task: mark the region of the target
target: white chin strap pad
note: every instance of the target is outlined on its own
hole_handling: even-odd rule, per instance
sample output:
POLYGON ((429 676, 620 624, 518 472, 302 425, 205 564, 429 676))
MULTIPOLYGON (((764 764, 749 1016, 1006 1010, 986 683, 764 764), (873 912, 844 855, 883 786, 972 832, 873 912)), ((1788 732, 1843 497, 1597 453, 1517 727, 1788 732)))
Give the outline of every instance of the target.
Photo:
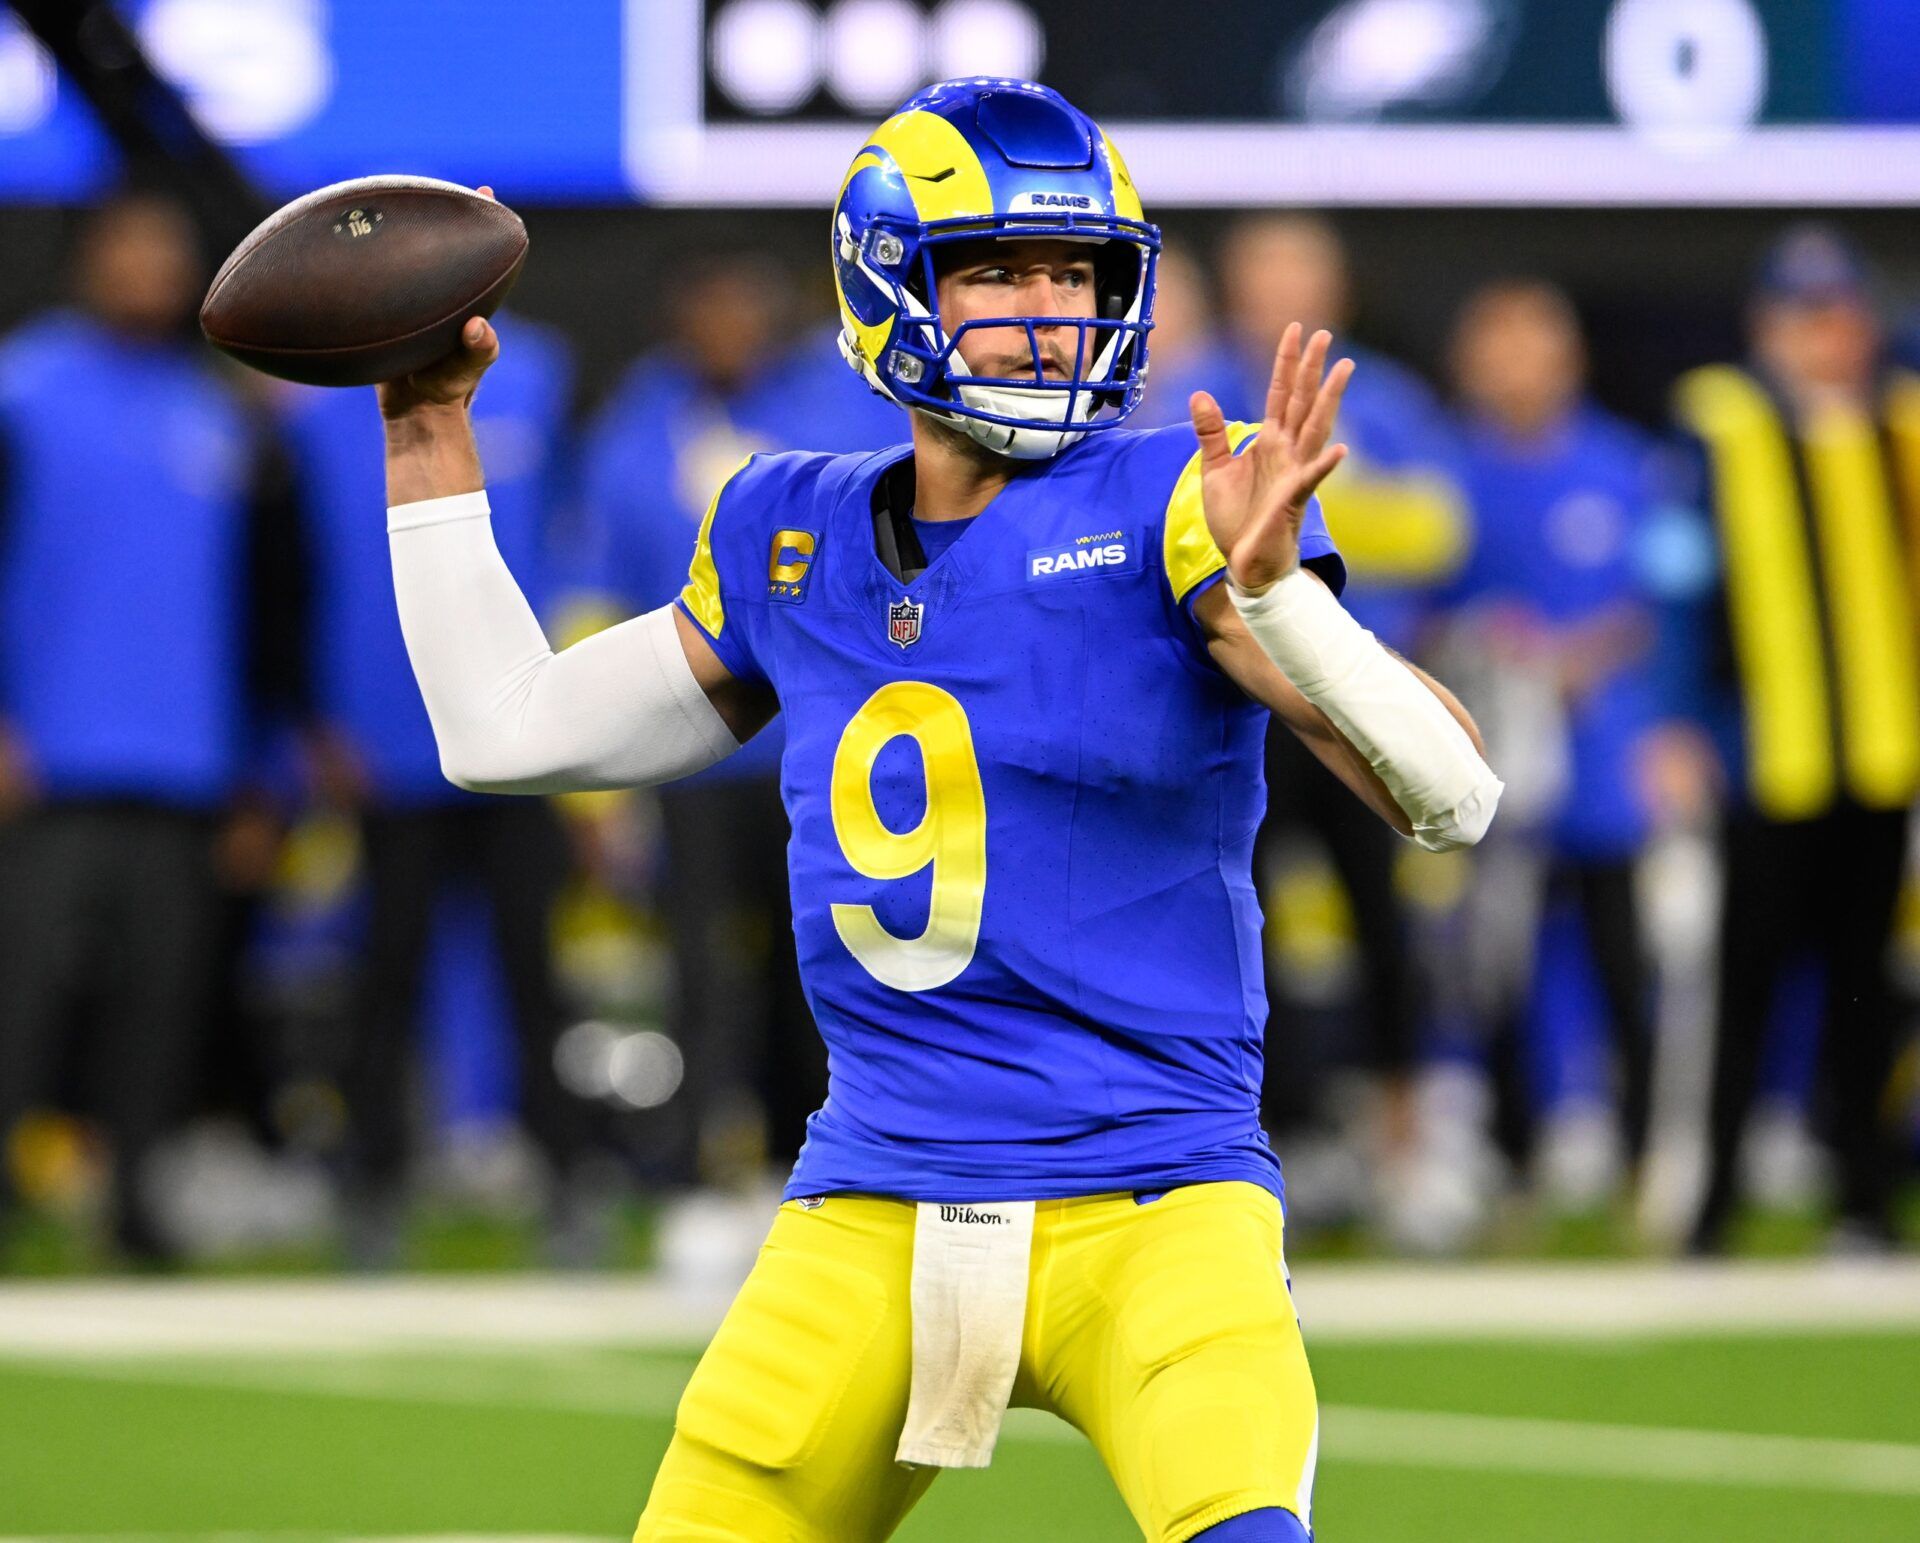
POLYGON ((1111 378, 1125 334, 1117 330, 1110 334, 1078 394, 1052 387, 1044 389, 1012 382, 992 385, 966 384, 953 387, 964 406, 1005 418, 1025 418, 1031 422, 1018 426, 990 422, 964 414, 952 414, 948 419, 988 448, 1015 459, 1034 460, 1050 458, 1080 436, 1076 431, 1051 429, 1046 424, 1084 424, 1093 417, 1096 389, 1112 389, 1111 378))
MULTIPOLYGON (((1031 460, 1047 459, 1058 453, 1077 434, 1039 426, 1047 421, 1068 423, 1067 412, 1069 393, 971 385, 954 388, 965 406, 1002 417, 1028 417, 1039 421, 1033 426, 1014 426, 956 413, 947 419, 990 449, 1016 459, 1031 460)), ((1081 392, 1071 422, 1084 422, 1091 413, 1091 392, 1081 392)))

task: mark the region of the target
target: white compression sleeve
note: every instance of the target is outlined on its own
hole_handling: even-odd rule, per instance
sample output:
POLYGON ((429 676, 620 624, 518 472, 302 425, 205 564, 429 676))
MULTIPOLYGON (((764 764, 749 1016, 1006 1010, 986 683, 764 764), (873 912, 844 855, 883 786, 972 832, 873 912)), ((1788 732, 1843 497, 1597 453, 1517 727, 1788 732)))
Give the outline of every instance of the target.
POLYGON ((1475 844, 1489 827, 1503 786, 1448 708, 1341 606, 1330 590, 1309 573, 1298 569, 1255 597, 1229 586, 1230 599, 1256 641, 1295 686, 1324 713, 1367 760, 1412 824, 1414 841, 1431 851, 1475 844))
POLYGON ((676 632, 671 606, 633 618, 555 654, 495 545, 484 491, 394 506, 388 510, 389 548, 402 631, 449 781, 476 792, 555 793, 665 782, 707 768, 739 745, 696 681, 676 632))

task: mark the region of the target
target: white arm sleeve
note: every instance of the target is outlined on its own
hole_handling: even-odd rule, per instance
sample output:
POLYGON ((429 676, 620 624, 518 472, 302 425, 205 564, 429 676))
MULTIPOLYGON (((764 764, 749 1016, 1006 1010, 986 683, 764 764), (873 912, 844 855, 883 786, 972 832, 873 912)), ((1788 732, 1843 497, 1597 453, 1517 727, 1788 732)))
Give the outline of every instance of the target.
POLYGON ((487 495, 479 492, 398 505, 388 510, 389 546, 402 631, 448 779, 470 791, 549 794, 664 782, 706 768, 739 746, 695 679, 676 631, 671 605, 627 621, 555 654, 493 541, 487 495))
POLYGON ((1446 705, 1368 632, 1339 603, 1329 589, 1306 571, 1297 569, 1255 597, 1241 593, 1229 582, 1229 597, 1255 639, 1291 682, 1325 714, 1371 765, 1413 826, 1413 840, 1435 851, 1477 843, 1491 823, 1503 786, 1446 705))

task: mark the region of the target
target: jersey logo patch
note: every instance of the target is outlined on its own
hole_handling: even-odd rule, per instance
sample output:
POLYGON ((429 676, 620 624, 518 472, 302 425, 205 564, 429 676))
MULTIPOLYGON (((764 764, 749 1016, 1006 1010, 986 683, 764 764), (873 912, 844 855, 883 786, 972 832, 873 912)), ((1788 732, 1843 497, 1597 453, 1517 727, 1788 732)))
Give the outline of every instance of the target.
POLYGON ((1100 575, 1134 571, 1138 567, 1137 544, 1130 533, 1118 531, 1106 531, 1076 538, 1074 542, 1050 548, 1029 550, 1026 556, 1026 575, 1029 582, 1080 575, 1100 575))
POLYGON ((768 573, 768 598, 789 602, 803 601, 814 554, 817 548, 817 536, 812 532, 799 529, 783 529, 775 532, 771 543, 768 573))
POLYGON ((888 639, 903 649, 918 641, 921 635, 924 605, 904 598, 888 606, 888 639))

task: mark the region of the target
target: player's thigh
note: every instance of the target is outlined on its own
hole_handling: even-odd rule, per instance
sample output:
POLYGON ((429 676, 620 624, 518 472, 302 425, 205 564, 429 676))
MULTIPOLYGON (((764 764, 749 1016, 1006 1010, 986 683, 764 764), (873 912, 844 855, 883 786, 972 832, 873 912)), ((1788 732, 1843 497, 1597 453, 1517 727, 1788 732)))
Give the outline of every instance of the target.
POLYGON ((1283 1266, 1281 1210, 1275 1197, 1249 1183, 1195 1185, 1169 1193, 1126 1219, 1085 1278, 1104 1309, 1081 1354, 1099 1359, 1086 1376, 1063 1380, 1076 1407, 1064 1411, 1092 1437, 1138 1523, 1152 1543, 1179 1543, 1230 1516, 1265 1506, 1284 1507, 1308 1521, 1318 1431, 1316 1397, 1283 1266))
POLYGON ((674 1435, 635 1535, 638 1543, 859 1543, 886 1538, 932 1479, 932 1471, 902 1469, 893 1459, 906 1408, 911 1370, 910 1273, 914 1207, 900 1202, 837 1195, 810 1212, 792 1201, 782 1206, 753 1271, 699 1364, 678 1406, 674 1435))

